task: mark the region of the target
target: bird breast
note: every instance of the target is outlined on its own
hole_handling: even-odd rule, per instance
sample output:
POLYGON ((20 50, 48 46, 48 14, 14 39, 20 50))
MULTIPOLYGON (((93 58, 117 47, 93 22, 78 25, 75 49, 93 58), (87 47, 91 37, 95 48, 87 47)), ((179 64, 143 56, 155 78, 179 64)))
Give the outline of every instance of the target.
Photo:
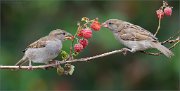
POLYGON ((29 59, 30 60, 36 63, 45 63, 53 59, 58 56, 59 53, 62 47, 62 44, 60 40, 55 40, 57 41, 47 41, 47 43, 45 47, 39 48, 28 48, 26 52, 25 53, 25 54, 29 59))

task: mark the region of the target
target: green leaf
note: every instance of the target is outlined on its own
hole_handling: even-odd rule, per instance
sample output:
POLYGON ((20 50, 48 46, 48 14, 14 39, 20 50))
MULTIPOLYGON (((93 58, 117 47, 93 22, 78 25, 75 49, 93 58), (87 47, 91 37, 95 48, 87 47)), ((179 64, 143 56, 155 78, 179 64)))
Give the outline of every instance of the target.
POLYGON ((64 73, 64 68, 60 66, 58 66, 57 69, 57 74, 59 75, 63 75, 64 73))
POLYGON ((62 56, 61 56, 63 60, 67 59, 69 56, 69 54, 65 51, 62 50, 61 53, 62 56))

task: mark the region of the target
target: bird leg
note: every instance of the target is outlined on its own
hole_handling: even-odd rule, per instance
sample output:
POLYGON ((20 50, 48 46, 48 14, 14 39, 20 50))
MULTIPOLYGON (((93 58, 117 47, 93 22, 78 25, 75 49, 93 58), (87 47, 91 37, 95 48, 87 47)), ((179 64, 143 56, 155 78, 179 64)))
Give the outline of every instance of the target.
POLYGON ((122 51, 123 55, 126 55, 128 51, 133 53, 137 51, 134 49, 122 48, 122 51))
POLYGON ((29 60, 29 65, 28 70, 33 70, 32 66, 32 62, 33 61, 29 60))
POLYGON ((60 65, 58 61, 55 61, 56 68, 57 67, 60 65))

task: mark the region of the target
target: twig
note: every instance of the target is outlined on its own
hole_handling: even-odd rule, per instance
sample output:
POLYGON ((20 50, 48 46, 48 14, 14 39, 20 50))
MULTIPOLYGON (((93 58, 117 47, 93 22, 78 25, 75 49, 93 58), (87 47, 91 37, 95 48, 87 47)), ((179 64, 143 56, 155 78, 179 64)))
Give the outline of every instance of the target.
POLYGON ((173 43, 175 42, 173 41, 179 41, 180 39, 180 35, 179 37, 180 31, 179 31, 175 34, 173 34, 175 35, 162 42, 161 43, 161 44, 165 44, 166 42, 173 43), (175 36, 179 36, 174 40, 170 40, 175 37, 175 36))
MULTIPOLYGON (((29 66, 6 66, 0 65, 0 69, 2 70, 3 69, 20 69, 29 70, 29 66)), ((55 65, 53 64, 47 64, 49 65, 44 65, 32 66, 32 69, 43 69, 47 68, 52 67, 55 65)))
POLYGON ((175 47, 180 41, 179 39, 178 42, 174 43, 169 49, 171 49, 175 47))
POLYGON ((161 22, 161 18, 159 18, 158 27, 154 35, 155 37, 159 31, 161 22))

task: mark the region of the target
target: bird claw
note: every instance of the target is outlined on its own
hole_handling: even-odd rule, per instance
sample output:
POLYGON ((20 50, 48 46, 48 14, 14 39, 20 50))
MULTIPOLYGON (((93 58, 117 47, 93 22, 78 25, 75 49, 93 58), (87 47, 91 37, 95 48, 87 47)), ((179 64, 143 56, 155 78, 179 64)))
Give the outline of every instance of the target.
POLYGON ((124 51, 122 52, 125 57, 127 53, 127 52, 128 51, 124 51))
POLYGON ((127 55, 127 52, 131 50, 127 48, 123 48, 122 51, 123 55, 127 55))
POLYGON ((55 66, 52 66, 44 68, 44 70, 49 70, 47 69, 53 68, 58 66, 58 61, 52 60, 47 63, 48 64, 55 64, 55 66))
POLYGON ((18 70, 22 67, 19 65, 18 68, 18 70))
POLYGON ((28 68, 28 70, 33 70, 33 69, 31 64, 28 68))
POLYGON ((51 61, 50 60, 49 64, 54 64, 56 65, 52 67, 57 67, 59 64, 59 62, 55 60, 51 61))
POLYGON ((56 68, 57 67, 59 66, 59 62, 57 61, 55 61, 56 68))
POLYGON ((52 60, 47 63, 49 64, 56 64, 56 61, 54 60, 52 60))

